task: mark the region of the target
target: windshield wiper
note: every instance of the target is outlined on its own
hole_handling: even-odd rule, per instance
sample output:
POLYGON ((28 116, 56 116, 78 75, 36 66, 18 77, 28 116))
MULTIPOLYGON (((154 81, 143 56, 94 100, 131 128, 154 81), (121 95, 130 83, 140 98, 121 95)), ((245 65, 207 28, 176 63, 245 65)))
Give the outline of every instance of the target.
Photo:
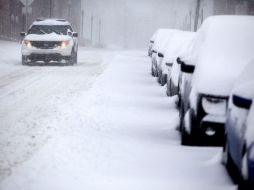
POLYGON ((60 32, 59 32, 53 29, 50 29, 51 31, 59 35, 62 33, 60 32))
POLYGON ((40 29, 39 30, 42 34, 46 34, 46 32, 44 30, 40 29))

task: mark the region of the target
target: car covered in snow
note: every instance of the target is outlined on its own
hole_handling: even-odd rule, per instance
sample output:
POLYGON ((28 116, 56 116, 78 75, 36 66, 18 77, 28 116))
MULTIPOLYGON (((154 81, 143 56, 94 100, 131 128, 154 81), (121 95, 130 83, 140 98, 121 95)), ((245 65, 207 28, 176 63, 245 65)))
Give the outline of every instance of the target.
POLYGON ((151 67, 151 72, 152 76, 158 76, 158 72, 157 67, 158 63, 163 57, 163 55, 158 51, 162 51, 163 47, 164 49, 168 41, 172 36, 172 34, 177 30, 173 29, 158 29, 156 33, 154 38, 154 42, 152 48, 152 53, 151 58, 152 62, 151 67))
POLYGON ((234 181, 238 183, 246 189, 254 189, 254 106, 253 102, 254 94, 254 77, 253 73, 254 69, 254 63, 248 64, 236 83, 229 100, 229 104, 227 114, 227 118, 225 126, 225 141, 223 150, 223 154, 224 162, 234 181))
POLYGON ((22 64, 24 65, 28 64, 32 64, 38 61, 42 61, 46 63, 50 63, 52 61, 63 62, 68 65, 72 65, 77 63, 77 59, 78 43, 77 39, 78 35, 72 28, 70 23, 63 19, 38 19, 32 23, 32 24, 29 28, 27 33, 21 31, 21 36, 23 37, 21 50, 22 54, 22 64))
POLYGON ((178 86, 179 82, 178 81, 180 73, 180 62, 179 58, 187 53, 192 45, 195 37, 195 32, 191 32, 184 31, 177 33, 176 33, 171 41, 169 45, 166 49, 166 51, 164 59, 160 67, 161 69, 161 76, 166 79, 165 83, 167 83, 167 95, 172 96, 177 95, 178 93, 178 86))
POLYGON ((194 45, 193 48, 197 48, 194 52, 193 57, 185 61, 181 65, 181 72, 188 74, 188 79, 182 81, 181 88, 181 97, 180 116, 181 120, 180 124, 181 138, 182 144, 189 144, 196 143, 200 144, 207 143, 222 145, 224 134, 224 126, 226 119, 226 112, 230 93, 237 78, 249 61, 254 58, 253 50, 254 48, 254 17, 250 16, 212 16, 205 20, 197 34, 196 42, 198 46, 194 45))

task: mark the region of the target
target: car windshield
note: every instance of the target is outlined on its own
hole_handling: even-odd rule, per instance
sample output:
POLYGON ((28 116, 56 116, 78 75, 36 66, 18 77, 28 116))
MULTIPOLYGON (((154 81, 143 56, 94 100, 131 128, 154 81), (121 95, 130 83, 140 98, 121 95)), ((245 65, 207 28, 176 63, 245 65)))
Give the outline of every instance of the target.
POLYGON ((73 31, 71 27, 72 26, 66 25, 34 25, 29 29, 28 34, 46 34, 55 33, 61 35, 59 34, 63 35, 67 35, 68 30, 69 31, 73 31))

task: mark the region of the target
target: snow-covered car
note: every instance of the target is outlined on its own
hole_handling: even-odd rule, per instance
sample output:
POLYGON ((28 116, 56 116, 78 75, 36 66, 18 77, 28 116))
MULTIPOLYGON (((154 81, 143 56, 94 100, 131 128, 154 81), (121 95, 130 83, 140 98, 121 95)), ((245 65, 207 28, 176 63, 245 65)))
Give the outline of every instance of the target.
POLYGON ((158 76, 157 68, 157 64, 159 59, 162 59, 162 57, 158 55, 162 55, 157 52, 162 49, 165 45, 171 36, 175 29, 158 29, 154 38, 154 43, 152 47, 152 53, 151 58, 152 62, 151 67, 151 72, 152 76, 158 76))
POLYGON ((34 63, 38 61, 42 61, 46 63, 50 63, 52 61, 64 62, 65 64, 72 65, 77 63, 77 59, 78 43, 77 39, 78 35, 76 32, 74 32, 69 22, 63 19, 36 19, 29 28, 27 33, 21 31, 21 36, 24 37, 22 44, 21 50, 22 54, 22 65, 30 64, 34 63))
POLYGON ((246 186, 246 187, 252 184, 252 188, 254 188, 254 106, 253 102, 254 94, 254 77, 253 73, 254 69, 254 63, 248 64, 235 85, 229 100, 229 104, 227 114, 227 118, 225 126, 225 141, 223 150, 223 154, 224 162, 229 172, 233 178, 235 182, 240 183, 240 185, 246 186))
POLYGON ((150 56, 152 56, 152 47, 154 43, 154 40, 152 39, 150 39, 148 49, 148 56, 152 57, 150 56))
POLYGON ((161 75, 163 74, 162 71, 164 68, 164 61, 168 53, 168 48, 171 47, 171 43, 172 45, 172 47, 175 40, 175 38, 176 34, 184 32, 179 30, 173 29, 171 29, 170 34, 171 35, 166 36, 163 41, 159 44, 158 49, 158 53, 156 55, 156 62, 154 62, 158 65, 156 65, 158 77, 158 81, 162 86, 165 85, 166 81, 166 75, 161 75))
POLYGON ((167 83, 167 89, 166 91, 168 96, 173 96, 178 94, 178 89, 180 70, 180 64, 178 64, 182 61, 178 58, 188 54, 186 53, 189 52, 191 46, 192 46, 194 38, 195 38, 195 32, 191 32, 183 31, 175 34, 169 46, 166 50, 166 55, 160 67, 161 69, 161 76, 166 79, 165 83, 167 83))
POLYGON ((198 46, 194 45, 197 49, 192 58, 181 63, 181 71, 189 76, 182 82, 180 89, 182 98, 180 108, 180 118, 181 144, 191 144, 194 142, 199 144, 204 143, 213 143, 222 146, 224 134, 224 126, 226 118, 226 110, 229 96, 235 81, 242 71, 247 63, 254 58, 253 50, 254 48, 254 17, 250 16, 214 16, 205 20, 198 32, 196 39, 198 46))

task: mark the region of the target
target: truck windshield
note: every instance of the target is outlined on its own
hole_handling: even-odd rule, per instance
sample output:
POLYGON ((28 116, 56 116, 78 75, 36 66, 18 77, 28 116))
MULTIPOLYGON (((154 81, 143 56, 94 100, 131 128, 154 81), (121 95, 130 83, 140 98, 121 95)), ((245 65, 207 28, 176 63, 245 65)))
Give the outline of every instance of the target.
POLYGON ((55 33, 61 35, 67 35, 67 32, 70 31, 72 32, 73 31, 71 27, 72 26, 66 25, 34 25, 29 29, 28 34, 46 34, 55 33))

